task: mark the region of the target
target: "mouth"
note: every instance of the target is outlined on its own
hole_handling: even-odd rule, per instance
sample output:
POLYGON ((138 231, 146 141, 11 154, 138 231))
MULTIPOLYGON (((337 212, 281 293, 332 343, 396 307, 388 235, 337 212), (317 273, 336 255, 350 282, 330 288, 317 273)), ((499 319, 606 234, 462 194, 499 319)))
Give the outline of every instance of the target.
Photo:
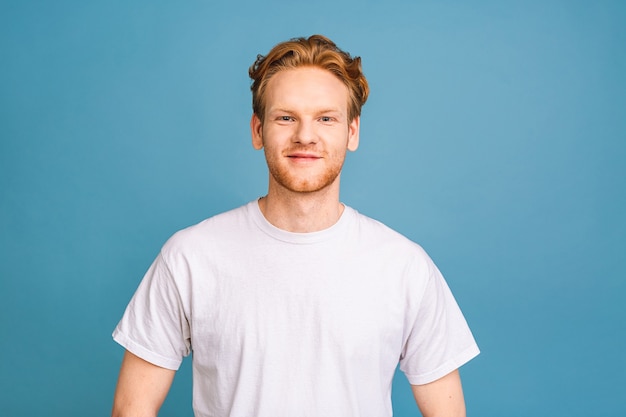
POLYGON ((322 158, 319 155, 310 153, 291 153, 293 154, 288 154, 287 157, 293 160, 304 161, 313 161, 322 158))

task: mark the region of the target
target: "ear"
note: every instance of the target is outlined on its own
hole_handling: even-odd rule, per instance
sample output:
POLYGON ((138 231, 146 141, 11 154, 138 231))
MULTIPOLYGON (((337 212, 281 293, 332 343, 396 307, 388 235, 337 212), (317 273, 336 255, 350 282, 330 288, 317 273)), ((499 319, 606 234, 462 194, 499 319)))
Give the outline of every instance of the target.
POLYGON ((262 129, 262 122, 256 114, 253 114, 250 123, 252 142, 254 149, 259 150, 263 148, 262 129))
POLYGON ((356 151, 359 145, 359 137, 360 119, 359 115, 350 122, 349 127, 348 138, 348 142, 347 149, 350 151, 356 151))

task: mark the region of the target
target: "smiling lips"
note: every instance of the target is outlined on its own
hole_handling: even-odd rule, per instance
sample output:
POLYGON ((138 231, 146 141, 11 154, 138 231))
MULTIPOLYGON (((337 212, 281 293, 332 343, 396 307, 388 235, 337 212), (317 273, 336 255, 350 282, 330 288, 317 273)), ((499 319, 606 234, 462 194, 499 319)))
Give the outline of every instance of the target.
POLYGON ((307 162, 314 161, 322 158, 322 157, 316 154, 310 153, 294 152, 296 153, 291 153, 286 156, 291 159, 296 161, 307 162))

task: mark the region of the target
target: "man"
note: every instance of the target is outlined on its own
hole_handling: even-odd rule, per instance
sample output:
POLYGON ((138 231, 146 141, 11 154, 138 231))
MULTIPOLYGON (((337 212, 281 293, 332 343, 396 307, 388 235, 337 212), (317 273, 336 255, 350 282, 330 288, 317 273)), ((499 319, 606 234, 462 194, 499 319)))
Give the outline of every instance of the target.
POLYGON ((318 35, 286 41, 274 47, 266 57, 260 56, 249 71, 253 84, 252 145, 264 150, 269 172, 268 195, 235 210, 220 214, 179 232, 167 242, 145 276, 114 333, 114 339, 126 348, 114 401, 113 416, 156 416, 183 357, 193 351, 193 401, 195 416, 322 416, 392 416, 391 383, 398 360, 411 385, 418 405, 424 416, 463 416, 466 412, 457 368, 478 354, 478 349, 462 315, 437 268, 419 246, 376 221, 362 215, 339 202, 340 172, 347 152, 358 149, 360 112, 369 92, 359 59, 340 50, 327 38, 318 35))

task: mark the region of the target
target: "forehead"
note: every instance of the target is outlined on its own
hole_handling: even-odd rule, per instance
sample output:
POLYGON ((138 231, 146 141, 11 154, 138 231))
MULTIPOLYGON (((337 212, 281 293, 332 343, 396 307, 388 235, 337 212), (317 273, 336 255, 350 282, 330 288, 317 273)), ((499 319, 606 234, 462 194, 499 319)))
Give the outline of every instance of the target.
POLYGON ((303 111, 315 111, 321 108, 330 109, 347 113, 349 95, 348 88, 330 71, 314 67, 298 67, 300 68, 282 70, 270 78, 265 91, 267 112, 277 109, 283 109, 303 111))

